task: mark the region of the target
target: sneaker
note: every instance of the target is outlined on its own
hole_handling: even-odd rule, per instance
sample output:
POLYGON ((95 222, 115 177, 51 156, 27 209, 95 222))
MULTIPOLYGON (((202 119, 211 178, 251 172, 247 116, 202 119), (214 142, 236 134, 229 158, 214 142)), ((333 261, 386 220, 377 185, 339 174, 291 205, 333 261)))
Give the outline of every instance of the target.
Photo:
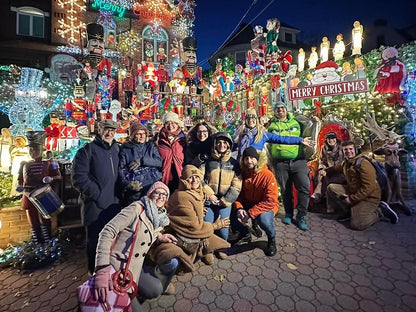
POLYGON ((297 218, 297 222, 298 228, 304 231, 308 230, 308 226, 306 222, 306 216, 301 216, 303 217, 297 218))
POLYGON ((286 214, 282 221, 284 224, 288 225, 292 224, 292 218, 293 216, 286 214))
POLYGON ((171 282, 166 289, 163 294, 168 295, 172 295, 176 294, 176 290, 174 285, 171 282))
POLYGON ((239 235, 236 241, 233 242, 233 245, 239 246, 244 244, 249 243, 252 241, 252 237, 250 232, 249 232, 245 234, 244 233, 239 235))
POLYGON ((254 235, 258 238, 262 237, 263 234, 260 228, 257 223, 253 223, 252 226, 252 230, 254 235))
POLYGON ((202 261, 207 265, 211 265, 213 264, 215 259, 213 254, 211 253, 210 253, 206 254, 206 255, 202 257, 202 261))
POLYGON ((383 201, 382 200, 378 206, 379 207, 381 211, 383 216, 389 219, 392 224, 396 224, 398 222, 398 218, 397 214, 393 211, 387 203, 383 201))
POLYGON ((223 260, 227 258, 228 256, 226 252, 220 251, 216 251, 215 254, 218 259, 223 260))

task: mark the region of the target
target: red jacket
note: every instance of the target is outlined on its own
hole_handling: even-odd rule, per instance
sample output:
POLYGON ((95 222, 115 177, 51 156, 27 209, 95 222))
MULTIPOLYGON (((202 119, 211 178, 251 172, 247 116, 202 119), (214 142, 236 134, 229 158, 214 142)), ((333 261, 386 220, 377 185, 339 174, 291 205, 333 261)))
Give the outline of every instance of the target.
POLYGON ((242 208, 246 210, 252 218, 256 218, 259 215, 270 210, 273 210, 275 215, 278 210, 278 187, 277 182, 272 172, 264 165, 261 170, 253 171, 248 177, 243 174, 243 182, 241 191, 237 199, 234 203, 234 209, 238 209, 242 208))
POLYGON ((178 135, 171 143, 169 140, 166 132, 163 128, 159 133, 159 137, 157 143, 158 148, 162 161, 162 179, 161 181, 167 185, 173 180, 172 170, 172 165, 174 166, 179 177, 181 176, 183 165, 186 143, 185 135, 181 131, 178 135))

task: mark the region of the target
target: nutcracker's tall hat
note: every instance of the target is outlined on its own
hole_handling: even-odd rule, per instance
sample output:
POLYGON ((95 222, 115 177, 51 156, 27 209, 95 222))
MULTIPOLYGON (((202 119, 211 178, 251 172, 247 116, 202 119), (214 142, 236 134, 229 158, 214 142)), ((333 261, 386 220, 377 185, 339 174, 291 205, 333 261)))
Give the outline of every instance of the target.
POLYGON ((31 147, 40 146, 44 146, 46 137, 46 132, 44 131, 28 131, 27 130, 26 135, 28 142, 28 146, 33 146, 31 147))
POLYGON ((97 40, 104 41, 104 28, 101 24, 95 23, 89 23, 91 24, 87 24, 87 32, 88 40, 96 39, 97 40))
POLYGON ((185 37, 182 42, 184 51, 190 50, 195 51, 197 50, 197 42, 196 38, 192 37, 185 37))

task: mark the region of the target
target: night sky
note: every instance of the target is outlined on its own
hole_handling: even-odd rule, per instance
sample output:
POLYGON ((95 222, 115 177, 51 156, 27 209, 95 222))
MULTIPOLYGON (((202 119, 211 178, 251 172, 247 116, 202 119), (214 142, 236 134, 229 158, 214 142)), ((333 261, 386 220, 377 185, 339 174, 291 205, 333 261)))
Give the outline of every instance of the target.
MULTIPOLYGON (((320 43, 322 37, 327 36, 331 42, 335 42, 335 38, 338 33, 344 33, 344 41, 347 41, 350 36, 353 22, 358 19, 364 27, 364 33, 366 25, 372 25, 375 20, 381 18, 386 19, 389 25, 395 28, 404 28, 411 25, 416 24, 416 0, 401 0, 389 1, 385 0, 333 1, 324 0, 314 1, 288 1, 254 0, 254 4, 243 22, 250 22, 253 26, 260 25, 265 28, 267 19, 276 17, 282 22, 302 31, 297 39, 309 43, 320 43), (272 2, 268 9, 251 22, 262 9, 272 2)), ((253 2, 253 0, 197 0, 195 11, 196 16, 194 34, 198 41, 197 57, 199 65, 209 69, 209 64, 205 60, 209 58, 225 40, 230 34, 253 2)))

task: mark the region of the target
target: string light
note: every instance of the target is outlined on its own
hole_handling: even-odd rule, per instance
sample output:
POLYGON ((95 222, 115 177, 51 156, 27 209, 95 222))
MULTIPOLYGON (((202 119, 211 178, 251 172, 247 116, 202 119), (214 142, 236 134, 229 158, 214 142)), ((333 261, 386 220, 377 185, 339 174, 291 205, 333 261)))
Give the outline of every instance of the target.
POLYGON ((66 11, 68 23, 67 24, 64 18, 58 20, 59 26, 60 24, 60 29, 58 29, 58 33, 62 38, 67 39, 70 45, 74 45, 78 43, 80 39, 80 32, 84 38, 85 34, 86 25, 83 21, 78 21, 78 16, 81 12, 86 10, 86 0, 58 0, 58 5, 62 8, 67 7, 66 11))
POLYGON ((134 58, 135 55, 138 51, 138 49, 140 45, 141 38, 132 28, 130 31, 120 34, 118 38, 117 50, 122 54, 134 58))

